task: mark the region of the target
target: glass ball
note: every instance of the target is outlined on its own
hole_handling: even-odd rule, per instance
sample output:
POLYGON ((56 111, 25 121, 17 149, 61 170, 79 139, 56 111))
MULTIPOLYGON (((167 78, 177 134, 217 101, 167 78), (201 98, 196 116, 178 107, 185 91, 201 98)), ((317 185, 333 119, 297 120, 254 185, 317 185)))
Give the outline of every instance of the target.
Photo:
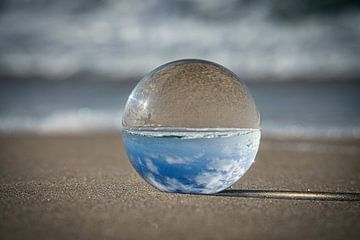
POLYGON ((136 171, 149 183, 160 190, 168 192, 204 194, 212 194, 223 190, 229 187, 245 174, 254 161, 260 142, 260 117, 252 97, 244 84, 233 72, 218 64, 204 60, 188 59, 168 63, 157 68, 142 78, 130 95, 126 104, 122 120, 123 130, 123 141, 129 158, 136 171))

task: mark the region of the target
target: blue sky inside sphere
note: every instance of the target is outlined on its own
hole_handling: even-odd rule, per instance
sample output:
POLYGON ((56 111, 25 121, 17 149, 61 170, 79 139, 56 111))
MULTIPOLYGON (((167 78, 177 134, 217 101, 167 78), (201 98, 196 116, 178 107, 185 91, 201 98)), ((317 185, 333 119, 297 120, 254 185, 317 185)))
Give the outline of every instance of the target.
POLYGON ((208 194, 215 193, 224 190, 233 184, 246 173, 254 161, 260 142, 260 130, 252 129, 238 129, 234 131, 219 132, 215 131, 213 132, 209 131, 205 133, 189 132, 185 135, 174 132, 168 132, 162 135, 157 132, 153 135, 139 132, 134 132, 124 131, 123 137, 125 146, 130 160, 135 169, 146 181, 160 190, 170 192, 185 193, 208 194))

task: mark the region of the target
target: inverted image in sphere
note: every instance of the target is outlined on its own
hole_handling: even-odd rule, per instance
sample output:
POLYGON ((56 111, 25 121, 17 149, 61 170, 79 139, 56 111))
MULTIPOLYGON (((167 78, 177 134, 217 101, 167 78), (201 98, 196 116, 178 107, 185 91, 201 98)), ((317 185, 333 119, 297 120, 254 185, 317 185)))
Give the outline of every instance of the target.
POLYGON ((160 66, 148 74, 140 81, 132 92, 125 107, 123 118, 123 139, 130 161, 138 173, 149 183, 162 191, 173 192, 207 194, 219 192, 227 188, 237 181, 249 169, 255 158, 260 142, 260 117, 257 111, 254 101, 244 83, 231 71, 217 64, 202 60, 189 59, 176 61, 160 66))

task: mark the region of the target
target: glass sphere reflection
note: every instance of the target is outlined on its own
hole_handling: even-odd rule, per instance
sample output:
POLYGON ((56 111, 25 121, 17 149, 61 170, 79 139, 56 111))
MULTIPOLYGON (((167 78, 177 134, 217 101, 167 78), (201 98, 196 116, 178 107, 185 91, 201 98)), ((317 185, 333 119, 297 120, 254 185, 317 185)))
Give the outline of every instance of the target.
POLYGON ((253 100, 248 90, 234 73, 220 65, 208 61, 188 59, 176 61, 160 66, 148 74, 140 81, 132 92, 125 107, 123 118, 123 138, 125 147, 130 160, 137 172, 150 184, 163 191, 171 192, 209 194, 218 192, 227 188, 237 181, 249 169, 255 158, 260 142, 260 118, 253 100))

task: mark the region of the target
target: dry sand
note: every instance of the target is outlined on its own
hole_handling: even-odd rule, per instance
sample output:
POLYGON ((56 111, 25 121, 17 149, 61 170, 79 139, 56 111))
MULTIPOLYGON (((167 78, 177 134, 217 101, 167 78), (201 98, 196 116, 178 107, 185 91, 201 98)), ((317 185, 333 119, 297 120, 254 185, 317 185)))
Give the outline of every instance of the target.
POLYGON ((354 239, 360 239, 360 204, 359 199, 360 185, 360 142, 309 142, 264 140, 255 163, 249 172, 223 196, 206 196, 163 193, 146 184, 135 172, 128 161, 119 135, 53 136, 6 136, 0 137, 0 239, 187 239, 354 239), (336 201, 335 192, 347 192, 351 195, 339 195, 354 201, 336 201), (302 200, 292 199, 293 191, 298 191, 302 200), (312 195, 323 196, 326 200, 311 200, 312 195), (330 195, 318 194, 314 192, 329 192, 330 195), (267 195, 274 198, 262 198, 267 195))

